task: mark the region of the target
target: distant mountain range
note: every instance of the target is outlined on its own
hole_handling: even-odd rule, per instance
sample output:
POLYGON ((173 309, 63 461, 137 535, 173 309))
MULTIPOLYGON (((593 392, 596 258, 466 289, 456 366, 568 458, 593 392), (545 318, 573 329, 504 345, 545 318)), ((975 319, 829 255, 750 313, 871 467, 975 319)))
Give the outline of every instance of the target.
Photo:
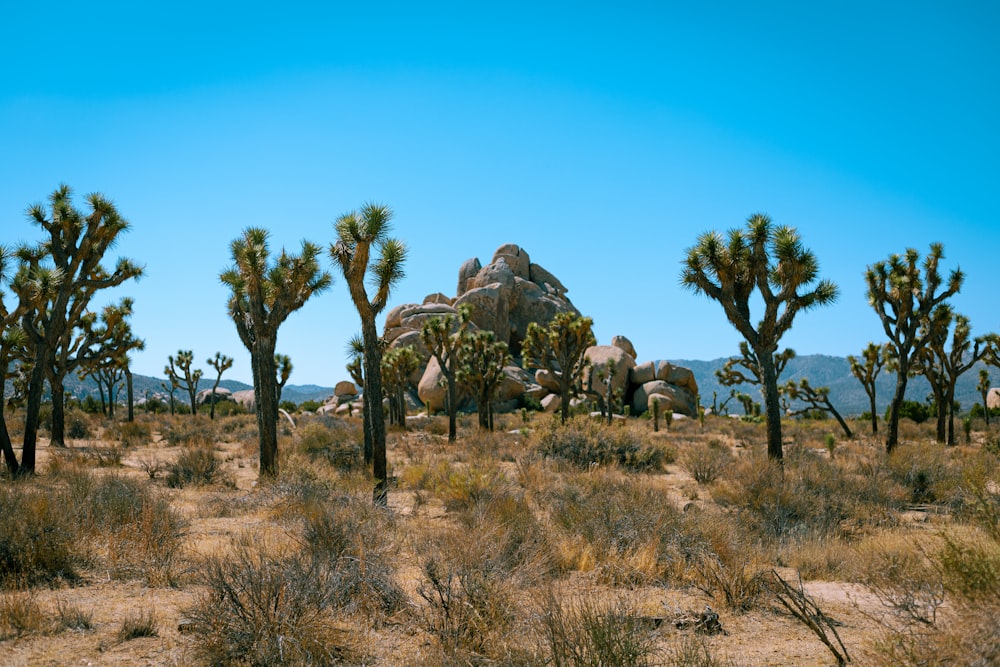
MULTIPOLYGON (((286 400, 299 403, 309 400, 322 402, 332 395, 334 389, 315 385, 285 385, 281 395, 282 401, 286 400)), ((168 395, 161 383, 169 384, 165 379, 133 374, 133 388, 136 399, 147 396, 168 395)), ((90 394, 97 396, 98 392, 96 383, 89 378, 83 381, 73 377, 66 380, 66 393, 81 397, 90 394)), ((234 380, 223 379, 219 386, 234 392, 253 389, 252 385, 234 380)), ((203 378, 199 383, 199 391, 212 388, 214 381, 203 378)), ((187 401, 186 394, 181 389, 175 395, 176 400, 187 401)), ((124 384, 120 397, 124 400, 124 384)))
MULTIPOLYGON (((823 355, 803 355, 790 360, 780 380, 808 378, 813 387, 829 386, 831 400, 836 408, 845 416, 859 415, 869 409, 868 399, 861 384, 850 372, 850 368, 847 358, 823 355)), ((727 358, 719 358, 711 361, 691 360, 668 360, 674 364, 691 369, 698 383, 703 404, 710 407, 714 391, 720 404, 728 396, 731 388, 719 385, 714 372, 722 367, 727 358)), ((956 399, 965 411, 982 400, 977 389, 979 369, 985 366, 978 364, 960 378, 956 391, 956 399)), ((332 395, 334 388, 315 385, 285 385, 281 399, 299 403, 309 400, 323 401, 332 395)), ((884 412, 894 392, 895 374, 882 371, 876 383, 877 406, 880 413, 884 412)), ((134 374, 134 391, 137 398, 166 393, 162 385, 164 379, 134 374)), ((930 386, 923 377, 910 378, 907 391, 907 399, 924 402, 930 392, 930 386)), ((97 394, 96 384, 91 380, 81 381, 74 377, 66 382, 66 393, 82 397, 88 393, 97 394)), ((246 383, 224 379, 219 385, 234 392, 253 388, 246 383)), ((745 386, 739 389, 760 400, 758 387, 745 386)), ((1000 385, 1000 370, 986 367, 991 372, 994 387, 1000 385)), ((734 400, 728 405, 730 413, 739 413, 742 409, 734 400)), ((212 381, 202 379, 198 389, 211 389, 212 381)), ((186 400, 178 393, 177 399, 186 400)))
MULTIPOLYGON (((796 357, 789 361, 779 381, 782 385, 790 379, 798 381, 805 376, 812 387, 829 387, 831 403, 844 416, 856 416, 870 409, 868 397, 861 384, 850 372, 850 365, 846 358, 816 354, 796 357)), ((671 363, 691 369, 697 379, 703 405, 711 405, 714 390, 720 403, 728 397, 731 388, 720 385, 715 376, 715 371, 721 368, 728 358, 720 358, 710 361, 686 360, 671 360, 671 363)), ((979 363, 960 377, 956 390, 956 399, 961 405, 963 411, 969 409, 975 403, 981 402, 981 397, 976 388, 979 381, 978 374, 980 368, 987 368, 991 373, 993 386, 1000 384, 1000 370, 979 363)), ((876 402, 879 413, 884 413, 895 391, 895 373, 882 370, 876 381, 876 402)), ((932 391, 926 379, 918 376, 908 380, 906 396, 908 400, 924 402, 932 391)), ((744 386, 737 389, 760 400, 760 393, 757 386, 744 386)), ((730 413, 740 413, 742 408, 733 400, 728 406, 730 413)))

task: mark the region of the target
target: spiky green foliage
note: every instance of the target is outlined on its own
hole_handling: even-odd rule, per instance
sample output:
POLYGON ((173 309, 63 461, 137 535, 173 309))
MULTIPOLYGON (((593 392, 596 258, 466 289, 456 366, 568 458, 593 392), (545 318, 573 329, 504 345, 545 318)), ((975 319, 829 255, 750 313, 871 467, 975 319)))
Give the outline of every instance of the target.
POLYGON ((912 373, 924 375, 930 383, 937 407, 937 440, 948 445, 956 445, 954 424, 955 400, 955 390, 958 379, 978 362, 991 353, 991 348, 997 343, 997 336, 992 334, 972 339, 969 318, 955 312, 948 304, 941 304, 934 309, 931 316, 921 329, 925 344, 914 360, 912 373), (949 333, 951 333, 951 350, 947 349, 949 333))
POLYGON ((176 357, 168 355, 168 363, 164 368, 164 373, 171 383, 187 392, 189 398, 192 418, 197 417, 197 404, 196 400, 199 382, 203 374, 202 369, 192 369, 194 357, 192 350, 179 350, 176 357))
POLYGON ((406 406, 405 393, 409 385, 409 376, 415 372, 420 366, 421 359, 412 346, 405 346, 390 349, 382 357, 382 373, 384 394, 389 400, 389 422, 406 428, 406 406))
POLYGON ((438 364, 447 386, 447 410, 449 418, 449 441, 455 441, 457 432, 456 417, 458 406, 458 370, 461 366, 471 321, 471 311, 466 304, 459 308, 457 317, 450 314, 440 317, 431 317, 423 325, 420 333, 421 341, 438 364))
POLYGON ((768 425, 768 456, 781 461, 782 451, 779 397, 777 387, 778 374, 774 359, 781 337, 791 328, 794 318, 800 312, 835 302, 839 288, 829 280, 818 280, 819 265, 815 255, 804 247, 796 228, 774 225, 768 215, 757 213, 749 217, 745 228, 731 229, 726 237, 715 231, 707 232, 698 237, 696 244, 688 250, 681 276, 681 284, 699 294, 703 294, 720 303, 729 321, 744 338, 757 360, 768 425), (751 318, 751 299, 756 293, 764 303, 764 313, 756 325, 751 318))
POLYGON ((850 354, 847 358, 852 373, 862 385, 869 399, 872 431, 873 435, 878 434, 878 417, 876 403, 876 381, 882 367, 891 368, 894 363, 893 348, 887 344, 880 345, 870 342, 863 350, 860 359, 850 354))
POLYGON ((512 361, 507 344, 497 340, 494 331, 480 330, 466 337, 457 372, 457 380, 468 388, 476 399, 479 429, 492 431, 494 426, 493 413, 493 403, 504 378, 504 368, 512 361))
POLYGON ((281 395, 283 388, 287 382, 293 370, 293 365, 290 356, 282 354, 275 354, 274 358, 276 371, 277 393, 277 399, 280 404, 281 395))
POLYGON ((898 444, 898 424, 908 378, 913 364, 926 344, 926 339, 919 335, 921 327, 927 325, 934 309, 959 291, 964 281, 964 275, 959 268, 952 271, 945 283, 939 271, 940 262, 944 256, 942 243, 935 243, 930 245, 930 251, 921 263, 919 254, 914 248, 907 249, 904 255, 893 254, 888 259, 869 266, 865 274, 869 302, 879 317, 896 360, 896 385, 888 416, 886 448, 890 453, 898 444))
POLYGON ((277 445, 278 392, 275 353, 278 329, 291 313, 302 307, 312 295, 320 293, 332 284, 332 276, 320 270, 318 259, 320 247, 304 240, 299 255, 288 254, 283 248, 272 263, 268 243, 269 233, 266 229, 250 227, 232 242, 230 248, 233 264, 220 274, 221 281, 231 289, 228 310, 242 342, 250 353, 254 383, 256 412, 260 444, 260 471, 263 476, 274 477, 278 474, 277 445))
POLYGON ((88 311, 90 302, 96 293, 142 275, 143 268, 124 257, 118 260, 112 271, 101 265, 105 255, 129 227, 112 202, 98 193, 87 195, 86 200, 92 211, 87 215, 72 206, 70 187, 62 185, 50 195, 48 210, 41 204, 32 205, 27 212, 30 221, 40 227, 45 235, 41 243, 33 247, 23 247, 18 250, 20 268, 11 285, 25 309, 20 322, 27 336, 29 358, 33 361, 27 389, 25 430, 21 466, 27 474, 34 471, 40 408, 44 381, 48 380, 51 390, 53 410, 52 417, 51 442, 57 446, 63 443, 65 426, 63 382, 67 374, 76 370, 81 362, 78 352, 95 343, 86 333, 86 324, 95 322, 96 316, 88 311))
POLYGON ((366 461, 370 451, 376 485, 372 498, 378 505, 387 503, 387 471, 385 451, 385 427, 382 403, 382 383, 381 372, 382 344, 376 328, 375 319, 386 307, 391 289, 403 279, 406 248, 402 242, 389 236, 391 229, 392 210, 383 204, 365 203, 359 211, 351 211, 339 217, 334 224, 338 240, 329 247, 331 258, 344 275, 352 299, 362 323, 363 356, 365 387, 364 391, 365 441, 366 461), (374 290, 374 295, 369 298, 366 283, 374 290))
POLYGON ((989 426, 990 420, 990 411, 988 405, 988 394, 991 387, 990 375, 988 370, 984 368, 979 370, 979 380, 977 385, 977 389, 981 395, 983 411, 987 426, 989 426))
MULTIPOLYGON (((133 312, 133 300, 125 297, 119 304, 105 307, 102 312, 99 323, 87 331, 88 340, 92 341, 90 346, 80 351, 79 356, 81 360, 77 374, 81 379, 88 376, 93 378, 98 385, 103 408, 105 392, 107 392, 107 403, 106 414, 113 418, 117 394, 117 386, 123 378, 130 381, 130 352, 143 350, 146 346, 144 340, 134 337, 129 320, 133 312)), ((130 388, 128 397, 129 407, 129 420, 133 419, 133 396, 130 388)))
POLYGON ((213 385, 211 396, 210 419, 214 420, 216 399, 216 392, 221 381, 221 377, 225 371, 231 368, 234 362, 233 358, 224 355, 220 352, 216 352, 214 358, 210 358, 205 362, 216 370, 216 379, 213 385))
POLYGON ((522 349, 522 355, 527 365, 548 371, 556 378, 559 386, 561 401, 561 422, 565 423, 568 418, 570 400, 582 392, 581 384, 584 371, 588 364, 586 350, 597 342, 592 331, 592 319, 570 312, 563 312, 556 315, 545 327, 533 322, 528 327, 522 349))

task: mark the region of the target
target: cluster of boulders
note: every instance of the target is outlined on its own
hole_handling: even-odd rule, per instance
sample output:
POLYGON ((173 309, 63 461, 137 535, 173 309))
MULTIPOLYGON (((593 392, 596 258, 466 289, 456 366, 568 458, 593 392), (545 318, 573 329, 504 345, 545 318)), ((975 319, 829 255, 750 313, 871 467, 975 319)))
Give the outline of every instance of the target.
MULTIPOLYGON (((547 371, 525 368, 521 360, 521 348, 531 322, 546 325, 561 312, 580 313, 567 297, 567 288, 551 273, 531 260, 525 249, 513 244, 505 244, 498 248, 489 263, 483 266, 478 258, 469 259, 460 266, 455 298, 439 293, 428 295, 421 304, 402 304, 388 312, 383 329, 388 348, 410 346, 419 354, 422 363, 410 377, 410 408, 424 408, 430 412, 444 410, 446 392, 440 367, 421 341, 420 330, 430 318, 453 315, 457 323, 459 306, 467 305, 470 311, 470 328, 494 331, 497 340, 508 343, 514 362, 504 369, 505 378, 499 390, 495 410, 501 412, 536 403, 551 412, 561 405, 558 383, 547 371)), ((595 345, 586 352, 591 365, 583 387, 593 396, 605 396, 608 364, 613 364, 612 391, 631 408, 632 414, 640 414, 658 404, 660 411, 697 416, 698 389, 692 371, 661 361, 636 362, 637 355, 631 342, 623 336, 615 336, 609 345, 595 345)), ((335 390, 335 395, 323 409, 340 411, 357 408, 357 388, 351 382, 340 382, 335 390)))

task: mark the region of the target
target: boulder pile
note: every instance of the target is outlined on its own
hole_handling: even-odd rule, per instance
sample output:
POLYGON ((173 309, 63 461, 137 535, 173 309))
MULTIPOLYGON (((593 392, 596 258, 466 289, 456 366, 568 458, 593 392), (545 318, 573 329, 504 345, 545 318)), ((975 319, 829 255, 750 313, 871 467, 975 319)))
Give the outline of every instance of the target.
MULTIPOLYGON (((423 361, 410 377, 410 400, 432 412, 444 409, 445 391, 441 370, 420 339, 421 327, 431 318, 452 315, 457 319, 459 306, 468 305, 472 328, 493 331, 497 340, 507 343, 514 361, 506 370, 495 408, 499 412, 516 409, 528 403, 539 404, 546 410, 555 411, 561 403, 556 380, 544 370, 525 368, 521 359, 521 350, 530 322, 546 325, 561 312, 580 313, 567 296, 568 290, 558 278, 541 266, 532 262, 524 249, 514 244, 506 244, 499 247, 485 267, 477 257, 465 261, 459 269, 456 294, 453 298, 441 293, 430 294, 419 304, 401 304, 387 313, 384 326, 384 336, 388 349, 410 345, 423 361)), ((591 364, 583 386, 592 396, 605 395, 607 386, 603 382, 608 364, 614 365, 613 388, 634 414, 641 414, 658 402, 662 410, 696 417, 698 389, 692 371, 661 361, 638 362, 635 348, 625 336, 615 336, 609 345, 595 345, 586 352, 591 364)))

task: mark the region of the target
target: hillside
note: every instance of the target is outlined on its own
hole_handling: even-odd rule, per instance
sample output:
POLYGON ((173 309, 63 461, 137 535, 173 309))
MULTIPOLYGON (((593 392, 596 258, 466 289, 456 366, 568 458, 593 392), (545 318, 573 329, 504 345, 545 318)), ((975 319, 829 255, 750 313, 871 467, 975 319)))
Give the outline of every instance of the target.
MULTIPOLYGON (((286 385, 282 392, 282 400, 287 400, 299 403, 309 400, 323 401, 332 395, 333 388, 311 385, 286 385)), ((136 398, 166 393, 161 383, 166 383, 165 379, 135 374, 133 377, 134 391, 136 398)), ((89 393, 97 396, 97 385, 90 379, 82 381, 75 377, 66 379, 66 393, 81 397, 89 393)), ((219 385, 233 392, 252 389, 252 385, 235 380, 230 380, 224 378, 219 385)), ((204 378, 199 382, 199 390, 210 389, 215 381, 204 378)), ((180 391, 174 396, 179 400, 185 400, 180 391)))
MULTIPOLYGON (((813 387, 826 386, 830 388, 831 403, 844 415, 859 415, 869 409, 868 397, 859 381, 851 373, 847 358, 816 354, 800 356, 790 360, 779 381, 784 382, 790 379, 799 380, 805 376, 813 387)), ((717 393, 719 402, 729 395, 730 388, 721 386, 713 373, 722 367, 727 358, 719 358, 711 361, 687 360, 669 360, 673 363, 690 368, 696 377, 704 405, 711 405, 713 391, 717 393)), ((981 400, 976 387, 978 381, 978 370, 986 366, 980 363, 961 377, 956 388, 956 399, 965 411, 981 400)), ((883 372, 877 378, 876 393, 878 409, 881 414, 886 408, 894 392, 895 374, 883 372)), ((930 392, 930 386, 923 377, 914 377, 908 382, 907 399, 924 402, 930 392)), ((994 387, 1000 382, 1000 373, 994 368, 985 367, 991 371, 994 387)), ((756 387, 743 387, 742 391, 761 398, 756 387)), ((730 412, 740 412, 740 406, 733 401, 729 406, 730 412)))

